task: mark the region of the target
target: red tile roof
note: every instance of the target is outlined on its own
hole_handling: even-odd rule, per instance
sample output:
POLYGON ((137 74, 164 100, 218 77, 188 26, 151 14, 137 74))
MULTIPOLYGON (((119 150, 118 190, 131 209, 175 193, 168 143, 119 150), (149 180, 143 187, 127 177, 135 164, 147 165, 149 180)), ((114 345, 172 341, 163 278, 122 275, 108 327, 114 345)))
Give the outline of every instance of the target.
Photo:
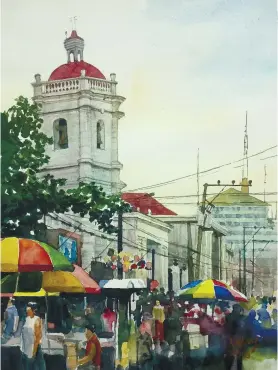
POLYGON ((122 194, 122 198, 125 202, 129 203, 136 211, 139 207, 141 213, 146 214, 148 214, 148 210, 150 210, 152 215, 177 215, 177 214, 164 206, 154 198, 147 194, 143 193, 124 193, 122 194))

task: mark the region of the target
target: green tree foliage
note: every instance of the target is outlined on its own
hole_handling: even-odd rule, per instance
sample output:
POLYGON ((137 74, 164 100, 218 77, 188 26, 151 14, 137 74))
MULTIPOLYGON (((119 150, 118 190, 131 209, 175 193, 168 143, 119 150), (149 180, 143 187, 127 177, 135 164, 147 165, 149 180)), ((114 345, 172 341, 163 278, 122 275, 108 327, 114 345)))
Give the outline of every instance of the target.
POLYGON ((48 137, 40 130, 43 122, 40 116, 39 106, 35 104, 30 104, 27 98, 20 96, 9 110, 1 114, 1 179, 2 183, 1 192, 2 201, 1 228, 1 236, 19 236, 29 237, 33 235, 37 236, 46 230, 43 216, 53 212, 62 214, 70 211, 83 217, 88 216, 91 222, 97 222, 99 229, 108 233, 113 233, 118 231, 111 223, 113 215, 120 210, 124 212, 130 212, 130 205, 122 201, 119 195, 107 196, 102 188, 93 183, 80 183, 77 188, 65 190, 66 179, 57 179, 50 175, 43 176, 39 170, 49 162, 49 158, 45 152, 46 146, 53 143, 52 138, 48 137))

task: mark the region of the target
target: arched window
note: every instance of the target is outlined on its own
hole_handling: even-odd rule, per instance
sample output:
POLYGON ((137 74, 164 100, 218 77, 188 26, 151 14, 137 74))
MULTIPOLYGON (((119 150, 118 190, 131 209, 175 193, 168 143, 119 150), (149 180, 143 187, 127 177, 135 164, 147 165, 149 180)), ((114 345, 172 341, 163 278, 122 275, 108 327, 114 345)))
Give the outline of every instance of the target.
POLYGON ((61 118, 55 121, 54 120, 53 128, 54 148, 56 150, 63 149, 67 149, 68 147, 68 137, 67 126, 67 122, 66 120, 61 118))
POLYGON ((100 119, 97 123, 97 149, 105 149, 105 129, 104 122, 101 120, 100 119))
POLYGON ((74 54, 72 51, 70 54, 70 62, 74 62, 74 54))

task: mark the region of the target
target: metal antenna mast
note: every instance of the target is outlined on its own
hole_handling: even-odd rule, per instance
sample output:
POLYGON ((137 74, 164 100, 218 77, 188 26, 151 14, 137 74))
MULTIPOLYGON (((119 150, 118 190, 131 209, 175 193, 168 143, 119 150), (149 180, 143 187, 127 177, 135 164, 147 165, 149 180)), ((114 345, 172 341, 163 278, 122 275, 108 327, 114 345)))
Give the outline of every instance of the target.
POLYGON ((245 124, 244 139, 244 161, 242 177, 245 178, 245 177, 248 178, 248 140, 247 123, 247 110, 246 112, 246 120, 245 124))
POLYGON ((71 17, 70 16, 70 20, 72 27, 72 31, 75 30, 76 30, 76 25, 77 17, 75 16, 71 17))
POLYGON ((199 149, 198 147, 197 158, 197 203, 198 207, 200 203, 199 200, 200 196, 199 181, 199 149))

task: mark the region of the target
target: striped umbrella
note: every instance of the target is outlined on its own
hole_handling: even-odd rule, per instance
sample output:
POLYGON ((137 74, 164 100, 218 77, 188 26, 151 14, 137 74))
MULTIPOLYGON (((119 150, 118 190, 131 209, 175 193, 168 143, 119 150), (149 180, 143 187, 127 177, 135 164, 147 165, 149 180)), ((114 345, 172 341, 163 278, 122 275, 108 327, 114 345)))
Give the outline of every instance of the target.
POLYGON ((89 276, 87 272, 77 265, 73 265, 75 270, 72 272, 59 271, 53 272, 44 272, 43 274, 42 287, 48 292, 78 293, 99 294, 102 292, 98 284, 89 276))
POLYGON ((59 271, 37 272, 20 274, 18 282, 18 288, 16 291, 17 278, 16 274, 10 274, 1 280, 1 293, 7 293, 19 291, 24 295, 24 291, 30 292, 30 289, 39 291, 42 289, 47 293, 77 293, 100 294, 101 290, 97 283, 79 266, 74 265, 74 272, 59 271))
POLYGON ((42 242, 30 239, 25 239, 12 237, 1 239, 1 265, 0 263, 1 272, 9 272, 7 273, 17 272, 52 271, 73 271, 73 266, 64 255, 54 248, 47 244, 42 242))
POLYGON ((188 299, 217 299, 229 301, 246 302, 248 301, 245 295, 235 289, 227 284, 215 279, 210 279, 206 280, 198 280, 191 282, 187 284, 180 290, 179 295, 187 298, 188 299))

